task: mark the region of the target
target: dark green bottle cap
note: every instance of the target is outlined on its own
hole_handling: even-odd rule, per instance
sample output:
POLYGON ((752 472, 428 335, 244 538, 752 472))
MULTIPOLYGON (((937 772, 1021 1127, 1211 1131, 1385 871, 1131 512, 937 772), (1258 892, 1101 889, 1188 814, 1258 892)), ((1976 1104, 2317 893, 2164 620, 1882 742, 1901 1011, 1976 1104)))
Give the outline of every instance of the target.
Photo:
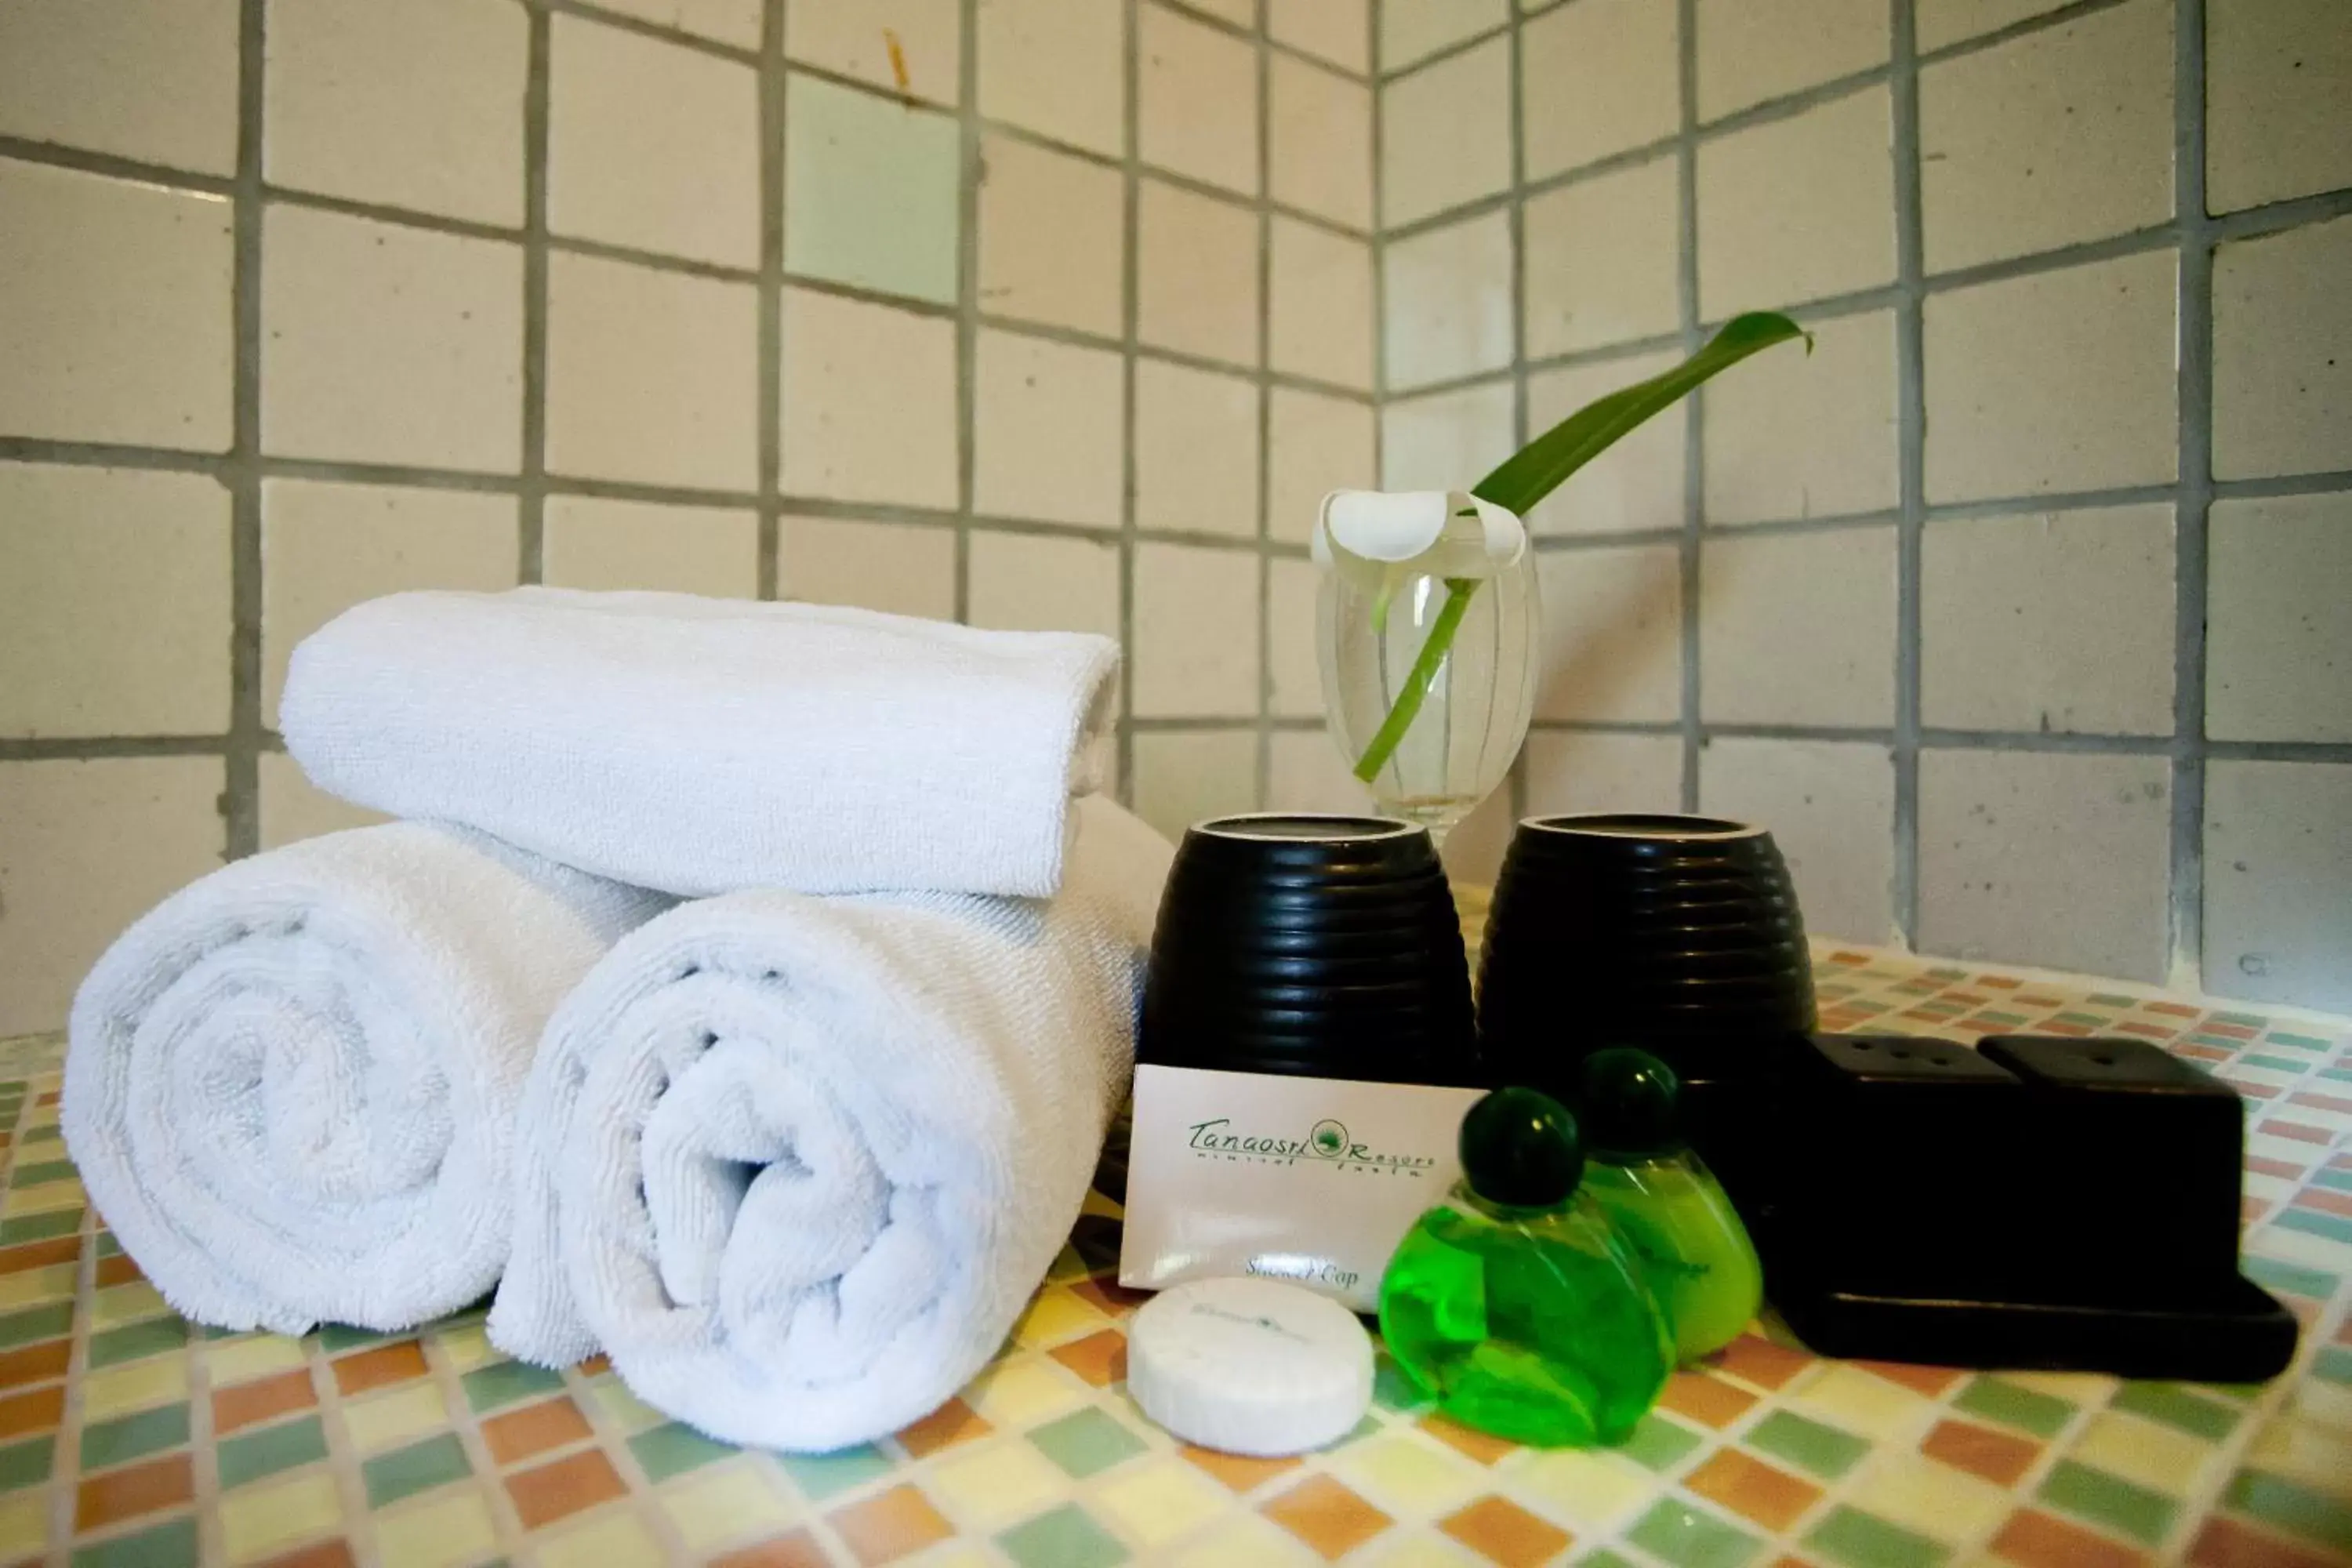
POLYGON ((1675 1152, 1685 1146, 1679 1110, 1681 1082, 1670 1065, 1649 1054, 1632 1047, 1612 1047, 1592 1053, 1583 1063, 1579 1082, 1578 1112, 1593 1152, 1610 1157, 1648 1157, 1675 1152))
POLYGON ((1511 1207, 1550 1208, 1564 1204, 1580 1184, 1585 1163, 1574 1117, 1559 1102, 1532 1089, 1503 1088, 1488 1093, 1472 1106, 1462 1123, 1458 1145, 1461 1163, 1472 1191, 1488 1202, 1511 1207))

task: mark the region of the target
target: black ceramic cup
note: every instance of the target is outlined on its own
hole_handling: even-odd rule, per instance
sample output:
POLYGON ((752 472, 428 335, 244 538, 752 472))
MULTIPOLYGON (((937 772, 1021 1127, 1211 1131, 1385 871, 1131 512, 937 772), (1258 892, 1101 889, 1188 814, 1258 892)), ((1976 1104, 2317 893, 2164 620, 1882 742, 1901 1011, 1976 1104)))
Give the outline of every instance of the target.
POLYGON ((1214 819, 1188 830, 1170 873, 1155 931, 1139 1035, 1138 1060, 1145 1064, 1386 1081, 1465 1083, 1473 1072, 1475 1028, 1467 969, 1451 892, 1427 831, 1399 819, 1267 813, 1214 819))

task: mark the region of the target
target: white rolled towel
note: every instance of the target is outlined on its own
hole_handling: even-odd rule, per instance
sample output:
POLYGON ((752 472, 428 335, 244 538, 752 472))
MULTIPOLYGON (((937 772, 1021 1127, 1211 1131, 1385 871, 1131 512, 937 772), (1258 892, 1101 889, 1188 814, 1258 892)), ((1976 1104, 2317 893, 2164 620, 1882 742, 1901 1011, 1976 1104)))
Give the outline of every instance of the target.
POLYGON ((558 1011, 526 1092, 517 1166, 517 1244, 488 1321, 491 1341, 521 1359, 560 1366, 602 1347, 640 1398, 722 1440, 788 1450, 824 1451, 892 1432, 937 1407, 993 1356, 1068 1233, 1129 1072, 1142 961, 1171 847, 1117 805, 1086 799, 1066 884, 1051 901, 911 893, 817 899, 780 891, 742 892, 683 906, 626 938, 558 1011))
POLYGON ((1110 639, 1082 634, 992 631, 841 607, 529 587, 501 594, 421 592, 390 595, 351 609, 295 648, 280 713, 287 746, 316 784, 341 797, 402 817, 464 822, 551 858, 629 883, 693 897, 761 886, 819 893, 908 889, 1045 896, 1059 882, 1072 796, 1096 784, 1118 650, 1110 639))
POLYGON ((60 1118, 65 1140, 95 1205, 154 1287, 186 1317, 215 1326, 299 1333, 324 1321, 389 1331, 413 1326, 479 1300, 499 1278, 511 1238, 510 1170, 515 1110, 542 1028, 557 1004, 622 934, 673 900, 553 865, 467 830, 399 822, 331 834, 235 862, 173 895, 119 938, 82 983, 71 1013, 60 1118))

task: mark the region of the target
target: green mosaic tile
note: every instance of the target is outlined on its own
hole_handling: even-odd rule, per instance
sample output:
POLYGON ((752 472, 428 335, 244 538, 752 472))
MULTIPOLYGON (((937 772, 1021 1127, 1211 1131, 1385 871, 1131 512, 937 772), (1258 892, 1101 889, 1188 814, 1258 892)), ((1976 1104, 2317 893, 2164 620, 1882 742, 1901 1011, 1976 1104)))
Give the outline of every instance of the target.
POLYGON ((671 1422, 639 1433, 628 1439, 629 1447, 651 1482, 656 1483, 739 1452, 733 1446, 715 1441, 682 1423, 671 1422))
POLYGON ((997 1544, 1022 1568, 1108 1568, 1127 1562, 1129 1554, 1123 1546, 1074 1502, 1057 1508, 997 1535, 997 1544))
POLYGON ((2263 1054, 2249 1054, 2240 1058, 2235 1065, 2241 1068, 2252 1068, 2291 1075, 2301 1075, 2308 1069, 2308 1064, 2292 1059, 2263 1054))
POLYGON ((2265 1016, 2242 1013, 2217 1013, 2210 1016, 2207 1022, 2259 1029, 2267 1027, 2273 1020, 2265 1016))
POLYGON ((298 1419, 234 1436, 218 1442, 217 1452, 221 1486, 226 1489, 328 1457, 328 1447, 320 1418, 314 1413, 298 1419))
POLYGON ((347 1352, 399 1339, 413 1337, 409 1332, 387 1333, 343 1324, 328 1323, 320 1326, 317 1332, 320 1347, 330 1356, 340 1355, 347 1352))
POLYGON ((70 1300, 49 1303, 0 1316, 0 1349, 6 1349, 58 1337, 71 1331, 74 1305, 70 1300))
POLYGON ((2162 1539, 2178 1515, 2179 1503, 2164 1495, 2071 1459, 2059 1461, 2042 1483, 2038 1495, 2055 1508, 2105 1525, 2152 1546, 2162 1539))
POLYGON ((361 1466, 371 1509, 380 1509, 406 1497, 467 1478, 471 1470, 461 1442, 454 1433, 444 1433, 364 1460, 361 1466))
POLYGON ((185 1402, 88 1426, 82 1431, 79 1447, 79 1465, 86 1472, 136 1459, 159 1451, 185 1445, 191 1439, 190 1407, 185 1402))
POLYGON ((2330 1347, 2320 1352, 2315 1359, 2312 1368, 2313 1374, 2323 1380, 2341 1384, 2352 1384, 2352 1348, 2330 1347))
POLYGON ((7 1491, 46 1482, 51 1473, 55 1445, 54 1435, 44 1435, 0 1447, 0 1491, 7 1491))
POLYGON ((58 1160, 32 1164, 20 1164, 11 1171, 8 1184, 11 1189, 36 1186, 70 1178, 76 1174, 76 1166, 68 1160, 58 1160))
POLYGON ((1702 1437, 1665 1417, 1654 1413, 1645 1416, 1619 1452, 1648 1469, 1661 1472, 1668 1469, 1701 1445, 1702 1437))
POLYGON ((1628 1541, 1678 1568, 1740 1568, 1754 1556, 1760 1543, 1753 1537, 1672 1497, 1660 1500, 1627 1533, 1628 1541))
POLYGON ((110 1230, 101 1229, 95 1236, 97 1257, 103 1258, 122 1255, 124 1250, 116 1236, 110 1230))
POLYGON ((893 1462, 869 1444, 824 1454, 776 1454, 777 1462, 805 1497, 817 1502, 891 1471, 893 1462))
POLYGON ((2233 1479, 2225 1496, 2229 1505, 2289 1533, 2352 1555, 2352 1502, 2326 1495, 2289 1480, 2248 1468, 2233 1479))
POLYGON ((188 1340, 188 1324, 178 1316, 165 1316, 93 1334, 89 1343, 89 1365, 94 1369, 154 1355, 184 1347, 188 1340))
POLYGON ((1629 1560, 1604 1546, 1573 1561, 1581 1568, 1638 1568, 1629 1560))
POLYGON ((2013 1027, 2029 1023, 2029 1016, 2021 1014, 1986 1010, 1975 1015, 1975 1021, 2007 1027, 2013 1027))
POLYGON ((195 1568, 200 1561, 197 1524, 194 1516, 188 1516, 130 1535, 77 1547, 70 1559, 71 1568, 195 1568))
POLYGON ((1382 1350, 1376 1358, 1373 1394, 1374 1403, 1381 1408, 1395 1412, 1414 1411, 1435 1404, 1433 1396, 1419 1387, 1393 1358, 1382 1350))
POLYGON ((2098 1005, 2119 1008, 2127 1008, 2138 1005, 2138 998, 2116 994, 2094 993, 2085 996, 2084 1000, 2098 1005))
POLYGON ((1027 1439, 1074 1479, 1083 1479, 1147 1450, 1146 1443, 1120 1422, 1099 1408, 1087 1407, 1029 1431, 1027 1439))
POLYGON ((1833 1479, 1843 1476, 1870 1449, 1868 1440, 1781 1409, 1761 1419, 1742 1439, 1744 1446, 1786 1460, 1820 1478, 1833 1479))
POLYGON ((2332 1190, 2352 1192, 2352 1170, 2324 1169, 2313 1173, 2310 1179, 2314 1184, 2332 1190))
POLYGON ((462 1381, 470 1408, 478 1415, 562 1388, 561 1373, 513 1360, 483 1366, 465 1374, 462 1381))
POLYGON ((2352 1246, 2352 1219, 2298 1208, 2287 1208, 2275 1215, 2271 1223, 2278 1226, 2352 1246))
POLYGON ((2123 1382, 2112 1400, 2111 1406, 2166 1425, 2210 1442, 2220 1442, 2237 1426, 2242 1412, 2174 1384, 2152 1382, 2123 1382))
POLYGON ((1807 1546, 1851 1568, 1938 1568, 1950 1554, 1948 1547, 1851 1507, 1840 1506, 1803 1538, 1807 1546))
POLYGON ((2248 1253, 2242 1260, 2242 1270, 2254 1281, 2272 1289, 2323 1302, 2329 1300, 2339 1281, 2337 1276, 2326 1271, 2248 1253))
POLYGON ((2068 1402, 1989 1376, 1979 1376, 1953 1402, 1956 1408, 2024 1429, 2046 1438, 2056 1435, 2074 1414, 2075 1407, 2068 1402))
POLYGON ((892 99, 793 73, 785 89, 785 268, 793 273, 950 305, 957 299, 961 141, 958 122, 950 116, 908 107, 892 99))
POLYGON ((55 1124, 50 1124, 24 1132, 20 1141, 25 1146, 61 1140, 61 1130, 55 1124))
POLYGON ((47 1213, 0 1222, 0 1247, 22 1242, 50 1238, 73 1233, 79 1228, 82 1215, 80 1210, 47 1213))
POLYGON ((2273 1031, 2264 1037, 2264 1043, 2311 1050, 2326 1050, 2330 1043, 2322 1038, 2282 1031, 2273 1031))

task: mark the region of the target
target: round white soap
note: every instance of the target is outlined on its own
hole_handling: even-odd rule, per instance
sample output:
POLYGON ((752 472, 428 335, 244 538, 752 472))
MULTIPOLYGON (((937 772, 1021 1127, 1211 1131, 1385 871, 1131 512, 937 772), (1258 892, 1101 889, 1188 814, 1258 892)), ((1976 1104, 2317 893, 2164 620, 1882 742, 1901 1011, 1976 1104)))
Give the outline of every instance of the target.
POLYGON ((1227 1278, 1185 1283, 1160 1292, 1138 1311, 1129 1329, 1129 1389, 1145 1413, 1175 1436, 1206 1447, 1260 1457, 1290 1455, 1323 1446, 1351 1431, 1369 1407, 1374 1375, 1370 1338, 1354 1314, 1335 1301, 1297 1286, 1256 1278, 1227 1278))

